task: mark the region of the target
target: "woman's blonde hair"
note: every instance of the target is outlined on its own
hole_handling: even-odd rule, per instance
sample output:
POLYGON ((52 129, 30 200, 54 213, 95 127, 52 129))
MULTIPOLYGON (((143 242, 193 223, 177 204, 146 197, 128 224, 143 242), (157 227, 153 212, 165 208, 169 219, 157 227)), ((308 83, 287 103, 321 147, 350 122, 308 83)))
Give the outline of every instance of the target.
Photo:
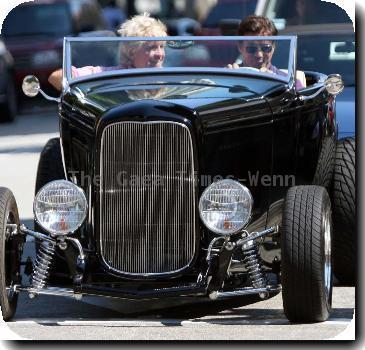
POLYGON ((149 13, 143 13, 143 14, 135 16, 128 20, 123 23, 117 31, 118 35, 125 37, 162 37, 167 36, 167 29, 166 25, 159 20, 151 17, 149 13))
MULTIPOLYGON (((130 19, 124 22, 117 31, 117 35, 124 37, 163 37, 167 36, 167 29, 166 25, 159 20, 151 17, 149 13, 143 13, 143 14, 134 16, 130 19)), ((123 44, 121 50, 121 60, 127 68, 133 67, 132 58, 134 51, 145 43, 142 41, 138 41, 136 42, 128 42, 123 44)))

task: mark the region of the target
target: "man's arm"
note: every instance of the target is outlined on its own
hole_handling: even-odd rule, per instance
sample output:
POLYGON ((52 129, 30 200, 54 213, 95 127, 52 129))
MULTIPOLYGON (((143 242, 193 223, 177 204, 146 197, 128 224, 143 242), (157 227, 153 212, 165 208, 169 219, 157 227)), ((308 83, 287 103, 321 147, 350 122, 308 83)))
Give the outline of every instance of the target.
POLYGON ((48 82, 58 90, 61 91, 62 89, 62 69, 59 69, 50 74, 50 75, 48 78, 48 82))

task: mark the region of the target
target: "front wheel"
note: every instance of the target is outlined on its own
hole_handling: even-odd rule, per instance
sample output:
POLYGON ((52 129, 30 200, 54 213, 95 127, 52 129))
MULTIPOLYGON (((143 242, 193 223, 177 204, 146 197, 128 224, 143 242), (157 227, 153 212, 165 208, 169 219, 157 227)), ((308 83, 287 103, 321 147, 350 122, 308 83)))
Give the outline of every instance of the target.
POLYGON ((325 188, 318 186, 300 186, 289 189, 287 194, 284 207, 281 237, 282 257, 281 268, 282 292, 284 311, 288 319, 292 322, 321 322, 327 319, 331 310, 332 294, 332 269, 331 246, 332 225, 331 216, 331 205, 329 196, 325 188))
POLYGON ((17 305, 18 294, 13 292, 12 287, 16 284, 20 284, 20 266, 23 243, 23 239, 18 236, 20 235, 12 235, 15 224, 19 229, 19 218, 17 206, 12 192, 6 188, 0 187, 0 302, 3 319, 6 321, 12 318, 15 313, 17 305))

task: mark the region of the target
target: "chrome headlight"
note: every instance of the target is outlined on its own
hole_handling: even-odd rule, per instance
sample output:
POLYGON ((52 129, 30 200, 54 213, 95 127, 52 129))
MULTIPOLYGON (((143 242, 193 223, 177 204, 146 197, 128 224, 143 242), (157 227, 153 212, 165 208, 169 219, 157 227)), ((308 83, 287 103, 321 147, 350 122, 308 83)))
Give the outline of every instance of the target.
POLYGON ((225 235, 234 234, 243 228, 248 222, 251 216, 251 212, 253 204, 252 196, 248 188, 233 180, 226 179, 226 180, 217 181, 205 189, 200 199, 199 206, 200 217, 208 229, 216 233, 225 235))
POLYGON ((87 212, 87 201, 83 190, 71 182, 64 180, 57 180, 48 183, 39 190, 35 197, 33 205, 34 214, 37 221, 42 228, 48 232, 55 235, 65 235, 73 232, 78 228, 79 228, 85 219, 87 212))

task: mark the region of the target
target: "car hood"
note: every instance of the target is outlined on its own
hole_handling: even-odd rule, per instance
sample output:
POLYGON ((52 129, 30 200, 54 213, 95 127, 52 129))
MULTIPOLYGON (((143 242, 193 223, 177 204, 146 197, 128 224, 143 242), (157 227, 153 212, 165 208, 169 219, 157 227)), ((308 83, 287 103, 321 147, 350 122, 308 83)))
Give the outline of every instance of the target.
POLYGON ((342 93, 339 94, 336 98, 336 114, 338 125, 339 134, 339 138, 346 136, 351 136, 355 134, 355 87, 345 87, 342 93))
MULTIPOLYGON (((75 95, 71 102, 79 101, 83 109, 92 109, 98 116, 109 110, 115 108, 131 103, 146 100, 162 101, 178 105, 182 105, 190 109, 198 110, 210 104, 214 104, 224 100, 238 100, 242 102, 262 99, 263 94, 267 96, 270 92, 281 88, 285 90, 285 84, 276 81, 247 77, 239 79, 225 76, 208 76, 210 77, 196 75, 186 76, 172 75, 174 76, 142 77, 127 79, 105 79, 72 84, 70 91, 70 95, 75 95), (239 85, 241 81, 244 85, 239 85)), ((68 95, 64 99, 68 101, 68 95)))

